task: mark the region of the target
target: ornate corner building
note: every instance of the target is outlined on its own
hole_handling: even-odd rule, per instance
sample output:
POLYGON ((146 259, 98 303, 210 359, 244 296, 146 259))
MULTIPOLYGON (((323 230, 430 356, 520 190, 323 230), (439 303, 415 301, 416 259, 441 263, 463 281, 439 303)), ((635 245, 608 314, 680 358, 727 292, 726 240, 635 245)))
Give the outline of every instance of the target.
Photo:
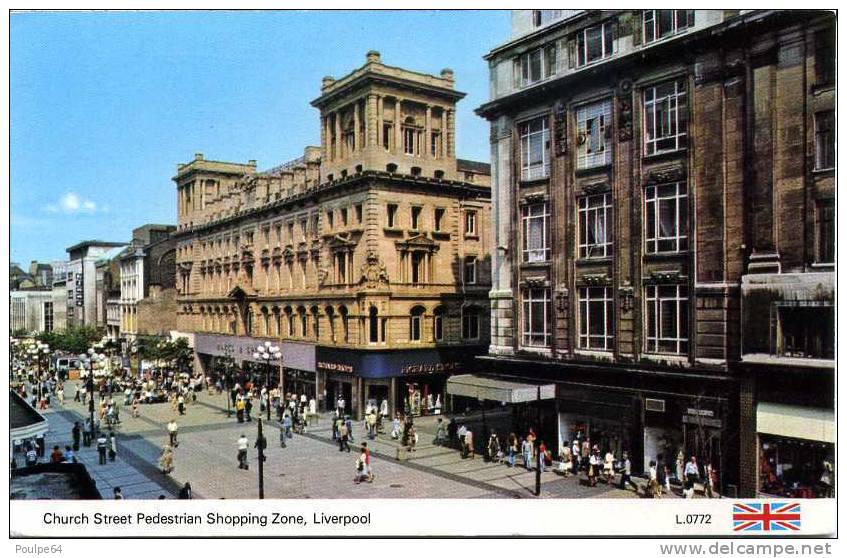
POLYGON ((362 67, 339 79, 323 78, 320 96, 311 103, 320 111, 320 147, 306 147, 303 157, 260 173, 254 160, 244 164, 206 160, 201 154, 178 168, 175 180, 178 197, 177 264, 178 330, 192 339, 200 364, 207 373, 218 373, 216 358, 230 356, 251 370, 255 345, 268 340, 279 345, 283 357, 278 379, 286 392, 316 396, 322 407, 333 408, 340 395, 357 417, 369 400, 388 400, 391 411, 425 412, 444 399, 445 378, 470 366, 488 348, 491 234, 489 165, 455 158, 455 104, 465 96, 454 89, 453 71, 443 70, 438 77, 386 65, 372 50, 362 67))
POLYGON ((827 12, 753 10, 523 10, 514 12, 512 38, 488 54, 492 99, 476 110, 491 123, 493 242, 490 355, 480 358, 481 369, 497 379, 555 383, 555 397, 544 405, 541 428, 549 440, 588 436, 603 447, 629 451, 638 470, 660 456, 673 473, 679 452, 713 463, 723 493, 750 496, 760 493, 802 495, 820 480, 823 462, 834 458, 834 135, 835 17, 827 12))

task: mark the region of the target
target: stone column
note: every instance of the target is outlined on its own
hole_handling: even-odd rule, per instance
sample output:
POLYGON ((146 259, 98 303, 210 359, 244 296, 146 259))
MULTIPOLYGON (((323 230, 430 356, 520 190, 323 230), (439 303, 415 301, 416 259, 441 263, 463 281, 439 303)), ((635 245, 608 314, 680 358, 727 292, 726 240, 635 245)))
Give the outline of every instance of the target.
POLYGON ((327 116, 322 114, 321 119, 321 125, 320 136, 322 152, 322 161, 328 161, 329 159, 328 141, 327 116))
POLYGON ((377 122, 377 126, 376 135, 377 139, 376 144, 378 146, 387 147, 382 143, 383 139, 383 134, 382 130, 384 125, 384 97, 380 96, 377 96, 376 104, 377 122))
POLYGON ((356 100, 353 105, 354 109, 353 138, 354 138, 353 143, 352 152, 356 152, 360 147, 362 143, 362 139, 360 136, 360 104, 358 100, 356 100))
POLYGON ((404 149, 402 133, 401 116, 401 108, 402 100, 398 97, 395 102, 395 115, 394 119, 395 123, 395 153, 405 153, 404 149))
POLYGON ((432 159, 431 147, 432 125, 431 126, 432 106, 428 104, 426 105, 425 126, 424 146, 422 147, 423 157, 427 159, 432 159))
POLYGON ((334 144, 335 148, 335 156, 334 161, 342 158, 341 152, 342 142, 341 133, 340 110, 334 112, 334 120, 335 140, 334 144))
POLYGON ((455 151, 455 147, 454 112, 453 110, 446 110, 446 135, 445 139, 447 143, 446 156, 449 157, 454 157, 455 151))
POLYGON ((379 120, 377 117, 378 96, 374 94, 369 94, 367 98, 366 121, 366 131, 367 135, 366 146, 370 147, 378 145, 379 127, 379 120))

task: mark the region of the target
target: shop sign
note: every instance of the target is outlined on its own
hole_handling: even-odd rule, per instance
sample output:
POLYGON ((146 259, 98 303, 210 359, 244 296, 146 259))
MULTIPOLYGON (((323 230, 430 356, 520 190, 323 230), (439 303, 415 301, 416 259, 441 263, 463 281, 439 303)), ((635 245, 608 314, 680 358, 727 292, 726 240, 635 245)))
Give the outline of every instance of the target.
POLYGON ((342 372, 352 374, 354 373, 354 368, 352 365, 334 362, 317 361, 317 368, 329 371, 336 372, 342 372))
POLYGON ((688 408, 685 412, 689 415, 705 417, 714 417, 714 411, 705 409, 700 409, 688 408))
POLYGON ((456 372, 461 370, 461 362, 439 362, 437 363, 423 363, 403 365, 401 368, 401 374, 406 375, 428 374, 432 373, 451 372, 456 372))
POLYGON ((704 426, 712 428, 722 428, 722 421, 718 419, 703 417, 705 416, 699 416, 687 414, 682 417, 682 423, 704 426))

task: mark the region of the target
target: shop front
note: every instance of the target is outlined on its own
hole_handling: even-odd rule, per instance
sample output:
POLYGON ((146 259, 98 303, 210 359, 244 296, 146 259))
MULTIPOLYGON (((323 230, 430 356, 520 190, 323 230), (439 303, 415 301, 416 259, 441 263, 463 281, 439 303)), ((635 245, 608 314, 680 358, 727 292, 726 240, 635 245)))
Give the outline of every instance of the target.
POLYGON ((591 446, 597 445, 603 453, 610 450, 618 457, 625 451, 632 455, 634 464, 640 462, 634 457, 641 453, 641 446, 639 442, 640 426, 639 414, 640 404, 638 397, 633 395, 605 392, 566 385, 558 385, 557 396, 559 447, 565 442, 572 446, 574 440, 589 441, 591 446))
POLYGON ((718 481, 727 457, 723 453, 727 401, 720 398, 701 398, 647 393, 644 397, 643 464, 645 471, 652 460, 666 465, 672 479, 682 478, 684 464, 694 455, 701 467, 710 464, 718 481))
POLYGON ((835 418, 833 410, 819 408, 763 402, 759 402, 756 411, 758 447, 758 491, 764 495, 797 498, 833 497, 835 488, 835 418))
POLYGON ((318 388, 324 391, 328 408, 333 409, 339 396, 343 397, 356 418, 361 417, 365 407, 370 404, 382 407, 383 403, 391 414, 399 412, 416 416, 440 413, 445 404, 446 380, 450 375, 472 370, 473 358, 480 352, 466 347, 459 349, 380 350, 361 350, 318 347, 316 353, 316 368, 318 372, 318 388))
POLYGON ((264 384, 269 381, 272 387, 282 386, 283 391, 312 396, 316 394, 315 345, 306 343, 298 343, 261 338, 197 333, 194 340, 196 354, 205 374, 215 379, 226 376, 241 383, 248 381, 264 384), (267 363, 253 356, 258 346, 267 341, 280 348, 281 359, 267 363))

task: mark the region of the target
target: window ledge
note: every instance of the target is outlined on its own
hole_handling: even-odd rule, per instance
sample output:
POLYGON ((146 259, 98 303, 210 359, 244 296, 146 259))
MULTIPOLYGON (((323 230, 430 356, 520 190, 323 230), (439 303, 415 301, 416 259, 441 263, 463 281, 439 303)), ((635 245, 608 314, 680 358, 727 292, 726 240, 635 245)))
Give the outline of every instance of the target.
POLYGON ((675 150, 652 154, 644 154, 642 157, 643 162, 646 163, 660 162, 665 160, 683 157, 687 155, 688 147, 684 147, 675 150))
MULTIPOLYGON (((613 167, 613 162, 604 163, 604 164, 581 168, 577 168, 574 172, 577 177, 581 177, 596 173, 601 173, 610 171, 613 167)), ((611 189, 611 185, 609 185, 609 190, 611 189)))
POLYGON ((646 253, 644 255, 644 259, 648 261, 663 261, 677 259, 688 256, 689 252, 687 249, 682 251, 674 252, 668 252, 646 253))
POLYGON ((742 355, 742 362, 745 363, 781 366, 791 365, 791 366, 815 368, 835 368, 835 359, 790 357, 761 353, 752 353, 742 355))
POLYGON ((541 185, 545 184, 549 182, 550 176, 549 175, 532 179, 525 179, 521 178, 519 181, 520 186, 525 187, 537 185, 541 185))
POLYGON ((811 89, 812 95, 819 95, 823 93, 835 90, 835 83, 822 83, 820 84, 814 84, 811 89))
POLYGON ((812 172, 812 176, 823 176, 834 175, 835 171, 835 167, 827 167, 829 168, 813 169, 812 172))
POLYGON ((603 256, 605 257, 587 258, 578 258, 575 263, 578 265, 607 264, 612 263, 614 260, 613 256, 603 256))
POLYGON ((549 357, 553 357, 553 350, 549 347, 542 347, 528 346, 520 345, 518 349, 520 352, 539 355, 549 357))
POLYGON ((822 271, 830 270, 834 270, 835 264, 834 262, 814 262, 809 266, 816 270, 824 270, 822 271))
POLYGON ((470 239, 477 240, 479 239, 479 235, 475 234, 465 233, 464 236, 465 239, 470 239))
POLYGON ((521 262, 519 266, 522 269, 530 269, 545 268, 549 267, 552 262, 549 259, 544 261, 534 262, 521 262))
POLYGON ((394 227, 384 227, 383 229, 386 234, 397 235, 402 235, 404 231, 403 230, 402 228, 394 227))
POLYGON ((606 361, 614 361, 614 354, 611 349, 607 350, 593 349, 574 349, 574 354, 583 357, 588 357, 594 359, 606 361))
POLYGON ((450 236, 451 236, 449 232, 439 231, 432 231, 431 234, 434 240, 435 239, 449 240, 450 236))
POLYGON ((675 365, 689 365, 689 359, 687 355, 668 353, 644 353, 640 356, 645 360, 657 363, 675 365))

